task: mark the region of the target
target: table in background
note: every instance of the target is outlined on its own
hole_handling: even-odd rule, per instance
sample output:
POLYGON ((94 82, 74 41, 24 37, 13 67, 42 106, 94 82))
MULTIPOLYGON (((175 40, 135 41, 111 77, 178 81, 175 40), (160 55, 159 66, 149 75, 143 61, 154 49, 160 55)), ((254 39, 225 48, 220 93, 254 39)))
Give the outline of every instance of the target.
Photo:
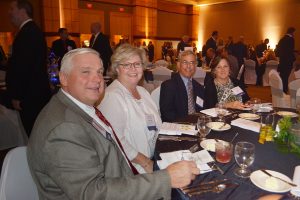
MULTIPOLYGON (((211 131, 207 138, 215 138, 227 141, 230 141, 234 136, 236 132, 240 133, 233 143, 235 144, 240 141, 247 141, 255 144, 255 159, 253 165, 249 168, 253 171, 263 168, 276 171, 284 174, 292 179, 295 166, 300 165, 300 158, 291 153, 287 154, 279 152, 274 142, 267 142, 263 144, 258 143, 259 133, 233 126, 232 126, 230 130, 219 132, 211 131)), ((199 175, 193 182, 194 185, 200 182, 207 182, 213 180, 220 180, 226 178, 235 182, 239 183, 239 186, 233 189, 229 188, 218 194, 216 193, 204 193, 198 196, 194 196, 190 199, 208 199, 221 200, 225 199, 236 200, 251 200, 259 198, 259 197, 270 193, 255 186, 249 178, 245 179, 235 176, 233 170, 239 166, 235 163, 234 154, 233 155, 232 160, 226 164, 216 163, 225 172, 222 176, 219 171, 214 171, 199 175)), ((156 145, 155 158, 159 159, 159 153, 188 149, 197 142, 183 141, 178 142, 176 141, 160 141, 158 140, 156 145)), ((172 190, 172 199, 188 199, 188 197, 178 190, 172 190)), ((198 116, 193 115, 179 121, 181 122, 187 122, 196 123, 198 116)), ((229 115, 227 118, 228 122, 232 120, 229 115)), ((213 158, 215 158, 215 153, 210 152, 213 158)), ((276 121, 281 117, 276 116, 274 121, 276 121)))

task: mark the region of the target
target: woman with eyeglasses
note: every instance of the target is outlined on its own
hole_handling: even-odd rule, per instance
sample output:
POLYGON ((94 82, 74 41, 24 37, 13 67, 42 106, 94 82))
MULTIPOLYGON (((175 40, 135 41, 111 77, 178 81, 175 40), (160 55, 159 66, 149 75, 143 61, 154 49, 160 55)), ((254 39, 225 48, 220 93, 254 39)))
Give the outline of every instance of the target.
POLYGON ((151 159, 154 153, 155 143, 157 138, 158 130, 162 123, 157 107, 148 92, 142 86, 137 86, 143 75, 144 65, 146 58, 145 51, 142 49, 134 47, 128 44, 124 44, 117 48, 111 58, 112 68, 117 74, 117 79, 106 88, 104 99, 103 99, 98 107, 112 125, 121 142, 127 156, 135 166, 139 173, 148 173, 153 171, 153 162, 151 159))
POLYGON ((211 74, 212 78, 205 81, 205 85, 204 106, 206 108, 211 108, 215 107, 219 103, 223 103, 226 108, 239 109, 243 109, 250 106, 243 104, 250 99, 245 89, 244 85, 239 82, 239 80, 230 77, 230 66, 228 60, 219 56, 214 58, 211 65, 211 74))

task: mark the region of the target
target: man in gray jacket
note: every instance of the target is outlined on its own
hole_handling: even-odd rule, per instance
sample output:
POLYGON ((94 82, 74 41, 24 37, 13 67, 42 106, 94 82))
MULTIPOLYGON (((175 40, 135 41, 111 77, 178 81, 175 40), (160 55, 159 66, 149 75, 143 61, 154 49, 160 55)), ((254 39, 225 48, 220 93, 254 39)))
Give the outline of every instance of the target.
POLYGON ((100 113, 93 107, 104 93, 103 66, 97 52, 88 48, 71 50, 63 57, 60 78, 62 88, 43 109, 35 123, 28 146, 27 156, 31 172, 39 192, 40 199, 53 199, 57 200, 68 199, 84 199, 88 200, 99 199, 171 199, 171 188, 179 188, 188 185, 200 171, 193 161, 182 161, 172 164, 166 169, 147 174, 134 175, 134 171, 115 135, 113 129, 100 113))

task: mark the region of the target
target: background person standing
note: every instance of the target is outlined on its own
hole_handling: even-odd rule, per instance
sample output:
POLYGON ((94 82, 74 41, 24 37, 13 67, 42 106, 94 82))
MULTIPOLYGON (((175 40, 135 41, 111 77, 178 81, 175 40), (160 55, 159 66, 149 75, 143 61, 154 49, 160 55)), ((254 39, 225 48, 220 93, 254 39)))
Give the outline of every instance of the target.
POLYGON ((39 27, 32 21, 33 9, 29 1, 25 0, 16 0, 11 2, 10 7, 9 14, 13 25, 19 28, 19 29, 12 46, 12 54, 8 62, 8 70, 6 76, 7 93, 9 100, 9 104, 7 106, 19 111, 22 122, 26 132, 29 136, 35 120, 38 114, 50 98, 51 94, 46 66, 47 60, 47 45, 43 34, 39 27))

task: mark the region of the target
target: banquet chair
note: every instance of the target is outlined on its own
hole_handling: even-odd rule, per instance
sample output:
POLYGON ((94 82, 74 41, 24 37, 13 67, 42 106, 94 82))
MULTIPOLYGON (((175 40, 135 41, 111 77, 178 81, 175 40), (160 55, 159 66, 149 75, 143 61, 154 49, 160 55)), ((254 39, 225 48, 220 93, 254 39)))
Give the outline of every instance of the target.
POLYGON ((4 160, 1 173, 0 188, 0 199, 3 200, 39 200, 37 189, 29 170, 26 153, 27 147, 23 146, 24 147, 17 147, 9 151, 6 156, 4 160))
POLYGON ((151 97, 155 103, 158 109, 158 110, 160 114, 160 107, 159 103, 160 99, 160 86, 158 87, 152 91, 151 96, 151 97))
POLYGON ((162 82, 171 78, 171 75, 173 71, 167 68, 168 64, 168 62, 164 60, 159 60, 155 62, 155 66, 158 66, 152 70, 153 78, 154 81, 153 81, 155 88, 156 88, 161 85, 162 82))
POLYGON ((196 70, 194 75, 193 78, 194 79, 199 83, 202 85, 204 85, 204 81, 206 74, 206 73, 202 68, 198 67, 196 67, 196 70))
POLYGON ((244 62, 245 73, 244 74, 244 83, 247 84, 251 84, 255 85, 256 83, 257 77, 255 69, 256 64, 255 61, 254 61, 250 59, 245 59, 244 62))
POLYGON ((269 73, 272 69, 277 70, 277 69, 279 62, 275 60, 270 60, 266 62, 266 67, 265 72, 263 76, 263 86, 269 86, 269 73))
POLYGON ((240 80, 244 69, 244 63, 240 68, 239 72, 237 76, 237 79, 240 80))
POLYGON ((296 94, 296 105, 300 105, 300 88, 298 88, 296 94))
POLYGON ((292 108, 296 108, 296 95, 297 91, 300 87, 300 79, 296 79, 298 80, 295 80, 289 83, 289 91, 291 99, 291 106, 292 108))
POLYGON ((285 94, 283 91, 283 87, 281 78, 276 70, 271 70, 269 73, 269 83, 271 87, 272 99, 272 103, 274 107, 277 107, 290 108, 290 96, 285 94))

